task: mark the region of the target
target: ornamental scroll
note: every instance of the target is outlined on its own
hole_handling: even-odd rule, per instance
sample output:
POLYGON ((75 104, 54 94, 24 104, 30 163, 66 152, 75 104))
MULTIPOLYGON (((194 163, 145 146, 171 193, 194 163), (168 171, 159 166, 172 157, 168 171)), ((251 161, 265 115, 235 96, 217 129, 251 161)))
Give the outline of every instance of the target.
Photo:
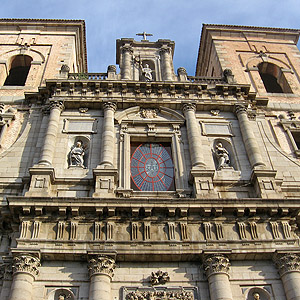
POLYGON ((197 300, 197 288, 195 287, 151 287, 147 288, 141 287, 142 288, 134 287, 123 287, 123 300, 197 300))

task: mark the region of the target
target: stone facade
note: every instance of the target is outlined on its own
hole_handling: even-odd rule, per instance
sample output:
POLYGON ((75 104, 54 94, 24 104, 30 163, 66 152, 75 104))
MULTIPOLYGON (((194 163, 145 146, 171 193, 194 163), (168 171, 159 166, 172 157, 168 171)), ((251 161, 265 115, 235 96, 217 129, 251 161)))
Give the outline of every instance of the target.
POLYGON ((182 66, 175 75, 173 64, 174 42, 169 40, 155 41, 127 39, 117 40, 116 49, 119 74, 115 65, 109 65, 106 73, 87 74, 84 22, 59 20, 0 20, 0 158, 1 234, 0 300, 32 299, 43 300, 165 300, 244 300, 300 300, 299 212, 300 202, 300 53, 296 46, 299 35, 298 30, 215 25, 203 25, 196 75, 190 77, 182 66), (25 83, 9 84, 8 80, 16 69, 25 71, 24 66, 28 72, 25 83))

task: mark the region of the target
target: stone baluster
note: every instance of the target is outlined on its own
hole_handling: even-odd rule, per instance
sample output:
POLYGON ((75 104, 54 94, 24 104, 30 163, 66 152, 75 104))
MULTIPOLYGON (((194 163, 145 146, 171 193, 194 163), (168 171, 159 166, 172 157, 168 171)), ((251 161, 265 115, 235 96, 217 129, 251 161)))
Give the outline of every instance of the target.
POLYGON ((230 264, 229 259, 225 255, 219 254, 214 254, 204 257, 204 270, 208 279, 210 295, 210 300, 233 300, 232 295, 228 271, 229 273, 230 264))
POLYGON ((247 115, 246 108, 245 106, 241 105, 237 105, 236 108, 236 112, 240 127, 242 135, 243 140, 246 150, 252 169, 256 167, 265 167, 260 151, 249 120, 247 115))
POLYGON ((33 283, 36 277, 39 273, 40 261, 37 257, 27 254, 23 255, 19 255, 13 258, 13 281, 11 287, 11 291, 9 299, 12 300, 32 300, 33 283))
POLYGON ((62 101, 51 101, 50 104, 50 113, 47 131, 45 136, 44 143, 41 156, 39 163, 41 165, 47 165, 51 166, 53 161, 53 158, 56 147, 56 141, 58 130, 59 121, 61 112, 63 110, 64 106, 62 101))
POLYGON ((172 72, 172 68, 170 52, 171 51, 170 47, 164 46, 160 49, 160 53, 162 60, 163 65, 162 68, 162 77, 164 81, 172 81, 173 79, 172 72))
POLYGON ((298 254, 287 253, 289 254, 277 255, 274 258, 275 265, 278 269, 283 285, 285 291, 286 299, 289 300, 300 300, 300 258, 298 254))
POLYGON ((100 165, 104 165, 113 166, 114 162, 113 163, 114 151, 115 139, 114 134, 115 136, 114 129, 114 115, 116 108, 116 104, 111 102, 106 102, 104 103, 103 104, 104 113, 104 117, 102 140, 102 154, 101 161, 100 165))
POLYGON ((114 259, 107 256, 95 256, 88 261, 88 266, 90 281, 89 296, 89 300, 111 300, 111 281, 114 274, 114 270, 116 266, 114 259))
POLYGON ((132 66, 131 64, 132 60, 132 55, 133 51, 131 46, 127 45, 124 45, 121 50, 122 52, 122 64, 121 75, 121 79, 125 80, 129 80, 132 79, 132 78, 131 74, 132 74, 131 70, 132 66))
POLYGON ((183 110, 186 120, 187 131, 189 143, 189 147, 191 158, 192 164, 192 168, 203 168, 204 170, 205 166, 204 159, 202 153, 203 151, 202 147, 200 130, 198 120, 197 122, 195 113, 196 109, 196 105, 194 104, 184 104, 183 109, 183 110))

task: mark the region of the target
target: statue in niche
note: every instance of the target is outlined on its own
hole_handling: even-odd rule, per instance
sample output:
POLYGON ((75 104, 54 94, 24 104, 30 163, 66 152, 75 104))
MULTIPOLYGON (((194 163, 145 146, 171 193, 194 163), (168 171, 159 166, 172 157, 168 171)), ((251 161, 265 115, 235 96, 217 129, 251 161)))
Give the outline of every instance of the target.
POLYGON ((230 167, 230 160, 228 151, 223 146, 221 142, 219 142, 215 147, 215 153, 218 160, 218 165, 217 170, 221 170, 223 168, 230 167))
POLYGON ((142 73, 144 77, 146 80, 147 81, 152 81, 153 79, 152 73, 152 69, 150 68, 148 64, 147 65, 146 63, 144 68, 141 64, 141 67, 142 73))
POLYGON ((83 144, 84 143, 80 140, 78 140, 71 148, 71 150, 69 154, 69 166, 76 166, 80 167, 85 168, 84 163, 84 158, 85 150, 83 144))

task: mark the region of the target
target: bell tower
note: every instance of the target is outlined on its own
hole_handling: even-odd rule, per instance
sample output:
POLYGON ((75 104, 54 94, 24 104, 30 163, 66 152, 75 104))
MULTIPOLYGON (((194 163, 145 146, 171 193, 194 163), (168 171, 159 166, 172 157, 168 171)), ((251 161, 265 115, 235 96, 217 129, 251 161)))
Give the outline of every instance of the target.
POLYGON ((175 77, 173 63, 173 57, 175 44, 173 41, 165 39, 160 39, 155 42, 151 42, 145 39, 138 41, 128 38, 117 39, 116 49, 117 47, 117 55, 116 60, 120 67, 122 80, 149 81, 171 81, 175 80, 175 77))

